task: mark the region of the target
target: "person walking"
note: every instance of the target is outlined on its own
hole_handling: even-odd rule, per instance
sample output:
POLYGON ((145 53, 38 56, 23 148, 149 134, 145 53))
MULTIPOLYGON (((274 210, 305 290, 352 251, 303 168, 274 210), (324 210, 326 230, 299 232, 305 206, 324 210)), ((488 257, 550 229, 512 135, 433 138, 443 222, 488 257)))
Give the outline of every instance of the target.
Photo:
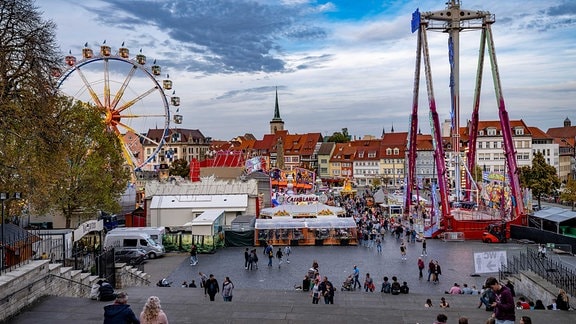
POLYGON ((268 255, 268 267, 272 267, 272 260, 274 257, 273 247, 272 244, 268 244, 264 251, 264 253, 267 257, 268 255))
POLYGON ((434 284, 438 284, 439 282, 439 275, 441 275, 442 274, 441 269, 441 267, 437 259, 436 261, 435 259, 434 264, 434 284))
POLYGON ((509 289, 505 285, 501 285, 499 281, 494 277, 490 277, 486 279, 485 286, 489 287, 494 292, 496 296, 496 300, 491 305, 494 309, 494 316, 496 320, 496 324, 515 324, 515 303, 511 293, 509 289))
POLYGON ((382 254, 382 240, 380 235, 379 234, 376 238, 376 244, 377 252, 378 254, 382 254))
POLYGON ((244 253, 245 261, 245 269, 248 270, 249 268, 250 259, 250 255, 249 248, 246 248, 244 253))
POLYGON ((253 268, 258 269, 258 258, 256 249, 253 249, 250 253, 249 266, 249 270, 252 270, 253 268))
POLYGON ((208 277, 204 274, 205 273, 199 272, 200 280, 200 287, 203 288, 204 288, 204 296, 207 296, 207 283, 208 277))
POLYGON ((407 260, 406 251, 406 246, 404 240, 402 240, 400 247, 401 256, 403 261, 407 260))
POLYGON ((330 282, 326 276, 324 276, 323 280, 320 284, 319 286, 319 290, 324 298, 325 305, 326 304, 333 304, 334 302, 334 295, 335 291, 334 287, 331 282, 330 282))
POLYGON ((147 301, 142 310, 140 314, 140 324, 169 324, 167 316, 161 307, 160 300, 157 296, 150 296, 147 301))
POLYGON ((427 281, 430 281, 431 277, 433 278, 433 275, 435 271, 435 266, 434 261, 435 260, 431 259, 428 265, 428 277, 427 281))
POLYGON ((210 274, 208 279, 205 285, 207 287, 206 291, 210 298, 210 302, 215 300, 215 295, 220 292, 219 291, 219 285, 216 279, 213 274, 210 274))
POLYGON ((104 307, 104 324, 139 324, 140 322, 138 318, 135 315, 129 304, 127 304, 127 299, 128 295, 124 292, 119 292, 116 296, 115 302, 111 304, 104 307))
POLYGON ((234 285, 231 281, 229 277, 225 277, 222 288, 222 294, 224 302, 230 302, 232 301, 234 285))
POLYGON ((354 264, 353 271, 353 277, 354 281, 352 289, 354 290, 356 289, 356 285, 358 285, 358 288, 361 288, 362 286, 360 282, 359 281, 359 268, 355 265, 354 264))
POLYGON ((427 243, 425 238, 422 238, 422 249, 421 256, 427 256, 427 243))
POLYGON ((191 245, 190 256, 190 265, 193 266, 197 265, 198 263, 197 252, 197 248, 195 244, 193 244, 191 245))
POLYGON ((320 283, 318 278, 316 278, 313 283, 312 286, 311 292, 312 302, 314 304, 318 304, 320 298, 320 294, 319 285, 320 283))
POLYGON ((291 247, 288 245, 286 245, 284 249, 284 254, 286 257, 286 263, 290 264, 290 259, 289 259, 291 252, 291 247))
POLYGON ((423 270, 425 267, 425 265, 423 259, 420 257, 419 256, 417 263, 417 264, 419 271, 419 279, 422 280, 423 276, 423 270))
POLYGON ((278 260, 278 268, 280 268, 282 263, 283 263, 282 257, 283 259, 283 253, 281 247, 279 247, 276 253, 276 257, 278 260))

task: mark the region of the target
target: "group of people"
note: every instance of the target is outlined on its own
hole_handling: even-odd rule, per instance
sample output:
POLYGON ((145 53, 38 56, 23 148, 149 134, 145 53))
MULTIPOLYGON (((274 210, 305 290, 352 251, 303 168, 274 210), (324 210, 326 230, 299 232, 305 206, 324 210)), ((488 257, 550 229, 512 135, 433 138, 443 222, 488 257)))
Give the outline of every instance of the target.
POLYGON ((227 275, 224 280, 221 289, 217 280, 213 274, 207 275, 199 271, 200 281, 200 287, 204 289, 204 295, 209 297, 210 301, 215 301, 215 297, 221 290, 222 297, 225 302, 231 302, 233 297, 234 284, 227 275))
MULTIPOLYGON (((433 324, 443 324, 447 323, 448 318, 446 314, 441 313, 437 315, 436 320, 433 324)), ((519 324, 532 324, 532 319, 528 316, 521 316, 521 318, 519 324)), ((469 322, 467 317, 463 316, 461 316, 458 320, 458 324, 468 324, 469 322)), ((486 324, 495 324, 499 322, 493 317, 489 317, 486 322, 486 324)))
POLYGON ((128 300, 128 295, 124 292, 117 293, 113 304, 108 305, 104 307, 104 324, 168 324, 169 322, 166 314, 162 309, 159 298, 155 296, 150 296, 144 306, 139 317, 137 317, 127 302, 128 300))
POLYGON ((454 284, 449 290, 445 291, 446 294, 450 294, 455 295, 462 294, 477 295, 481 293, 480 290, 477 289, 475 285, 474 285, 470 288, 465 282, 461 288, 458 283, 454 283, 454 284))
MULTIPOLYGON (((286 257, 286 263, 290 263, 291 246, 279 247, 274 253, 274 248, 272 244, 267 244, 263 252, 264 256, 268 258, 268 267, 272 267, 274 257, 276 257, 278 264, 279 269, 284 261, 284 257, 286 257)), ((248 270, 258 269, 258 258, 256 249, 252 249, 246 248, 244 252, 244 261, 245 259, 244 268, 248 270)))

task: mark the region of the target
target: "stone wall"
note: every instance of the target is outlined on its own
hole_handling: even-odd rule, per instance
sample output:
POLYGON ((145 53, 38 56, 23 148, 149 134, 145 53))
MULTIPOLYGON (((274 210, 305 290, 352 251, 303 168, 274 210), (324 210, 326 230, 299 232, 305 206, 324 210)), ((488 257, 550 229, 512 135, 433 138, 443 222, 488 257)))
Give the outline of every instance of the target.
MULTIPOLYGON (((559 292, 559 288, 555 286, 533 272, 531 271, 523 271, 513 277, 508 278, 514 285, 516 294, 525 296, 530 300, 535 301, 541 299, 545 306, 552 304, 552 299, 555 299, 559 292)), ((573 300, 573 296, 570 296, 570 300, 573 300)))
MULTIPOLYGON (((68 267, 64 267, 60 264, 50 264, 48 260, 40 260, 30 262, 15 270, 0 275, 0 322, 5 321, 36 301, 43 296, 50 295, 73 297, 89 298, 91 287, 99 278, 68 267)), ((116 265, 116 290, 132 286, 146 286, 150 284, 149 275, 122 263, 116 265)))

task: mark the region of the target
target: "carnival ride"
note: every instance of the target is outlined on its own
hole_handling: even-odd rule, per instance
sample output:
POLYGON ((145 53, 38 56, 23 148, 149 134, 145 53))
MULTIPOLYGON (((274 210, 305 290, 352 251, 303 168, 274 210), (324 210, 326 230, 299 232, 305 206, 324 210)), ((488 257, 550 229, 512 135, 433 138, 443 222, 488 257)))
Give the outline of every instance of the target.
MULTIPOLYGON (((526 217, 517 172, 517 165, 509 118, 503 97, 491 27, 496 18, 490 12, 461 9, 459 0, 449 0, 445 10, 420 13, 418 9, 412 15, 412 32, 418 34, 412 110, 410 121, 408 148, 408 162, 407 183, 404 202, 405 212, 410 212, 412 192, 416 186, 415 172, 417 155, 416 144, 418 128, 418 107, 419 85, 422 60, 424 65, 433 142, 434 158, 438 178, 437 185, 432 186, 431 197, 432 203, 430 220, 426 224, 424 236, 435 237, 444 232, 454 232, 463 233, 466 239, 480 239, 488 226, 495 223, 504 223, 507 227, 512 223, 525 225, 526 217), (491 213, 479 208, 468 209, 459 204, 450 204, 450 190, 448 182, 448 170, 445 160, 446 154, 444 147, 433 88, 431 67, 427 36, 427 30, 448 33, 448 47, 450 70, 451 113, 452 119, 450 134, 451 146, 454 159, 454 172, 455 176, 453 196, 457 203, 463 198, 471 200, 470 194, 473 183, 469 170, 474 170, 479 117, 480 97, 486 48, 491 64, 491 70, 497 103, 510 191, 511 208, 505 210, 505 204, 501 204, 502 211, 498 213, 491 213), (473 108, 469 131, 468 150, 464 157, 461 150, 459 68, 460 31, 481 30, 480 46, 473 103, 473 108), (464 191, 459 178, 465 175, 466 181, 464 191)), ((501 232, 509 233, 509 229, 501 232)))
MULTIPOLYGON (((122 154, 132 171, 140 170, 154 159, 161 150, 169 130, 170 122, 170 106, 176 107, 180 106, 180 99, 172 89, 173 84, 168 75, 162 81, 156 80, 162 74, 160 66, 154 61, 152 65, 148 65, 146 56, 142 54, 142 50, 136 55, 131 57, 128 49, 122 44, 117 53, 112 53, 112 49, 104 41, 96 55, 86 42, 80 61, 71 52, 65 58, 65 68, 53 68, 52 72, 57 90, 61 93, 83 103, 85 107, 96 109, 102 114, 102 118, 108 129, 116 135, 122 145, 122 154), (147 136, 149 129, 159 129, 159 136, 147 136), (138 152, 140 144, 146 144, 147 151, 138 152), (133 134, 131 141, 127 139, 126 134, 133 134), (165 93, 172 90, 171 94, 165 93)), ((183 119, 177 108, 173 118, 175 124, 181 124, 183 119)))

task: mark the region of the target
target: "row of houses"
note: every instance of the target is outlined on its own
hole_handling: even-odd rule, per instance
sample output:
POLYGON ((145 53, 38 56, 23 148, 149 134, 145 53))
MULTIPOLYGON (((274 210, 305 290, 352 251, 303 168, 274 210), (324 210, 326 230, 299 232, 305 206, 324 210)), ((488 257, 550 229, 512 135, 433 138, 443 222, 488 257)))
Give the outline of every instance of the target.
MULTIPOLYGON (((232 156, 242 155, 242 161, 255 156, 262 157, 266 169, 277 168, 288 170, 298 167, 315 171, 317 175, 325 181, 337 181, 345 178, 352 179, 357 185, 371 185, 376 179, 383 184, 393 186, 401 186, 404 180, 407 161, 406 154, 407 132, 384 132, 380 138, 366 136, 362 139, 353 139, 346 143, 325 142, 321 133, 291 134, 277 125, 274 129, 275 133, 265 134, 262 139, 256 139, 253 135, 247 134, 228 141, 215 141, 202 135, 199 130, 171 129, 163 150, 171 154, 158 154, 157 163, 169 164, 176 159, 184 159, 188 161, 209 159, 219 152, 227 152, 232 156)), ((567 117, 563 127, 551 128, 545 132, 537 127, 529 126, 522 120, 510 121, 518 166, 530 165, 535 153, 542 153, 547 163, 556 168, 558 175, 563 182, 574 175, 574 152, 576 129, 567 117)), ((476 163, 483 171, 498 172, 505 172, 502 131, 499 121, 480 121, 478 130, 476 163)), ((417 134, 416 177, 424 181, 436 179, 436 171, 432 136, 428 134, 417 134)), ((449 120, 443 124, 443 132, 442 144, 446 153, 445 159, 450 178, 455 180, 452 142, 449 136, 449 120)), ((464 152, 469 142, 468 127, 460 127, 460 152, 464 152)), ((148 148, 144 145, 143 152, 147 152, 148 148)))

